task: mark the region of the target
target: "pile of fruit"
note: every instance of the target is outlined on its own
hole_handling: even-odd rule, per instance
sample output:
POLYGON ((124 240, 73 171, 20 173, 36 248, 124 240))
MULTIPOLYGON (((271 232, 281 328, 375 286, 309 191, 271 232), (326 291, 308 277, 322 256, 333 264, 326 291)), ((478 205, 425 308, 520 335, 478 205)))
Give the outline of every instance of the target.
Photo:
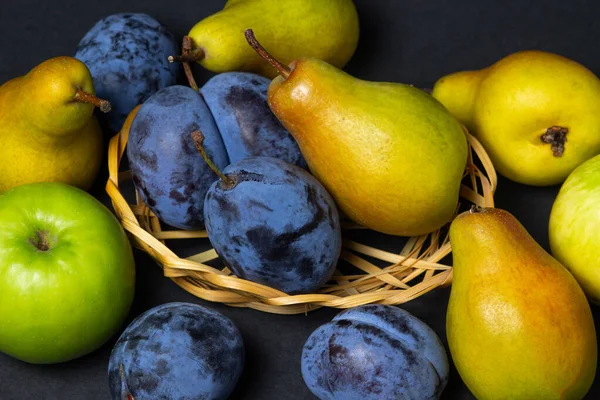
MULTIPOLYGON (((596 374, 597 342, 589 301, 600 302, 600 212, 600 80, 581 64, 554 54, 530 50, 510 55, 484 70, 461 72, 440 78, 430 94, 409 84, 360 81, 342 70, 358 44, 359 20, 352 0, 229 0, 223 10, 195 24, 180 46, 169 29, 149 15, 128 13, 107 16, 94 25, 81 41, 73 57, 53 57, 0 87, 0 256, 0 351, 26 362, 50 364, 68 361, 92 352, 122 330, 134 297, 135 273, 133 253, 127 235, 113 214, 88 193, 103 162, 103 129, 114 134, 130 119, 127 158, 137 193, 163 224, 184 230, 204 229, 221 260, 237 277, 291 294, 314 293, 331 279, 341 254, 343 217, 384 235, 423 236, 448 225, 453 252, 454 279, 446 318, 450 355, 462 379, 478 399, 583 399, 596 374), (564 183, 550 217, 551 255, 544 251, 510 213, 496 208, 475 208, 457 215, 459 192, 468 159, 465 127, 481 141, 501 175, 528 186, 564 183), (195 62, 216 74, 202 86, 197 86, 189 65, 195 62), (183 71, 189 85, 178 84, 183 71)), ((426 324, 398 307, 376 304, 347 309, 307 337, 299 370, 310 390, 320 399, 438 399, 449 381, 448 357, 441 340, 426 324)), ((122 333, 113 350, 107 371, 112 399, 225 399, 232 393, 243 370, 245 357, 242 335, 233 321, 206 306, 169 302, 138 316, 122 333)))

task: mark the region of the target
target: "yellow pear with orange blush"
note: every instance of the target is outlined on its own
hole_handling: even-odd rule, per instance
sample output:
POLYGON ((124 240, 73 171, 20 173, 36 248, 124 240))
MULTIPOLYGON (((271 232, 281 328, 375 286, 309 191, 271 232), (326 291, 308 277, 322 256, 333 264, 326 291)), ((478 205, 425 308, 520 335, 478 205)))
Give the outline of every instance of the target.
POLYGON ((327 189, 343 212, 355 222, 377 231, 393 235, 414 236, 432 232, 449 222, 456 212, 461 182, 467 161, 467 140, 461 124, 440 103, 427 93, 412 86, 398 83, 369 82, 355 78, 332 65, 314 58, 299 59, 286 66, 273 58, 253 37, 252 30, 245 32, 249 42, 262 57, 270 62, 281 74, 271 82, 268 92, 268 102, 272 111, 296 140, 312 173, 327 189))
POLYGON ((544 250, 511 214, 501 209, 483 208, 461 214, 450 225, 450 239, 453 250, 453 280, 447 315, 447 338, 453 361, 462 379, 478 400, 521 399, 525 400, 536 399, 578 400, 584 398, 594 380, 597 363, 597 344, 594 322, 589 304, 583 291, 568 270, 544 250))

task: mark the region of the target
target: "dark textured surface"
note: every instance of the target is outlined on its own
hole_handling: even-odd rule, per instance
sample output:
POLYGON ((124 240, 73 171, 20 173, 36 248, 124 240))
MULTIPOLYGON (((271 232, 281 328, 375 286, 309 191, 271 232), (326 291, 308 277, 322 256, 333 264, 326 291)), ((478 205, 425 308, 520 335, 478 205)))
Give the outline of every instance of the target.
MULTIPOLYGON (((347 67, 348 71, 364 79, 408 82, 420 87, 431 87, 439 76, 458 70, 481 68, 514 51, 525 49, 538 49, 556 52, 579 61, 596 73, 600 74, 600 55, 596 49, 600 28, 596 17, 600 12, 600 3, 589 0, 508 0, 504 1, 446 0, 417 1, 377 0, 356 0, 362 26, 361 38, 356 55, 347 67)), ((0 6, 0 82, 25 73, 40 62, 53 56, 73 54, 82 36, 100 18, 115 12, 147 12, 163 22, 178 36, 185 34, 199 19, 222 8, 224 0, 139 1, 125 0, 104 0, 100 2, 85 2, 73 0, 3 0, 0 6)), ((303 344, 313 330, 333 317, 337 310, 318 310, 307 315, 281 316, 208 304, 231 318, 239 326, 245 341, 247 363, 240 384, 231 399, 258 400, 283 399, 296 400, 313 398, 300 377, 300 358, 303 344)), ((0 355, 0 396, 2 400, 25 399, 109 399, 107 368, 111 348, 117 337, 88 357, 57 366, 32 366, 0 355)), ((547 227, 549 212, 558 187, 536 188, 520 185, 500 179, 496 205, 512 212, 544 247, 548 248, 547 227)), ((202 303, 162 276, 158 267, 147 255, 136 252, 138 274, 137 293, 131 318, 156 305, 170 301, 190 301, 202 303)), ((403 307, 431 326, 446 345, 444 328, 449 289, 435 291, 407 304, 403 307)), ((473 400, 455 370, 451 370, 448 384, 442 398, 452 400, 473 400)), ((108 204, 104 188, 105 168, 93 193, 108 204)), ((374 242, 391 249, 400 247, 382 235, 369 235, 374 242)), ((212 74, 196 68, 196 78, 201 86, 212 74)), ((600 382, 598 378, 587 399, 600 399, 600 382)), ((193 254, 203 249, 178 245, 182 252, 193 254)), ((594 306, 595 321, 600 321, 600 311, 594 306)))

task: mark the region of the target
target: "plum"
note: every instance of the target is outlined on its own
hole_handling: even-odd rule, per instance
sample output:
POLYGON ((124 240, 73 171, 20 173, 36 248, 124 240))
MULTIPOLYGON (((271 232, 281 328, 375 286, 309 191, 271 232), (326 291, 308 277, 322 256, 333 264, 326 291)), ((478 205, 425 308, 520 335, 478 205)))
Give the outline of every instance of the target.
POLYGON ((125 330, 116 343, 111 354, 108 369, 108 379, 112 400, 121 400, 130 394, 136 399, 209 399, 213 400, 226 399, 234 389, 244 368, 245 356, 243 340, 238 328, 230 319, 218 312, 199 305, 188 303, 175 302, 161 305, 150 310, 137 317, 125 330))
POLYGON ((167 27, 149 15, 141 13, 119 13, 107 16, 96 23, 82 38, 76 50, 75 57, 86 64, 92 74, 96 95, 111 102, 112 110, 107 116, 110 128, 115 132, 120 130, 129 112, 136 106, 161 89, 175 84, 178 76, 179 66, 175 63, 168 63, 168 56, 179 52, 179 46, 174 36, 167 27))
POLYGON ((140 108, 131 125, 127 149, 127 154, 135 186, 144 201, 160 220, 172 226, 182 229, 201 229, 204 225, 203 208, 204 198, 211 184, 217 180, 217 176, 206 164, 196 149, 190 135, 193 131, 200 129, 206 137, 206 151, 219 168, 225 167, 229 162, 225 148, 211 114, 200 95, 192 89, 186 86, 175 85, 160 90, 149 98, 140 108))
POLYGON ((409 313, 397 307, 382 305, 366 305, 354 308, 339 314, 330 322, 323 325, 314 331, 304 345, 301 361, 301 368, 304 381, 311 391, 320 399, 366 400, 370 399, 385 400, 411 399, 418 400, 438 399, 447 384, 449 369, 447 354, 439 338, 431 328, 409 313))
POLYGON ((290 294, 312 292, 328 281, 333 274, 341 249, 341 235, 339 215, 332 197, 314 177, 300 167, 272 157, 250 157, 229 165, 223 172, 229 181, 220 180, 214 183, 207 193, 204 206, 205 223, 210 241, 217 253, 236 276, 273 287, 290 294))
POLYGON ((307 165, 294 138, 290 134, 282 125, 270 109, 267 100, 267 92, 270 80, 257 74, 246 72, 226 72, 213 76, 201 89, 201 93, 214 117, 229 155, 230 162, 233 163, 245 158, 256 156, 262 156, 278 158, 306 169, 307 165))

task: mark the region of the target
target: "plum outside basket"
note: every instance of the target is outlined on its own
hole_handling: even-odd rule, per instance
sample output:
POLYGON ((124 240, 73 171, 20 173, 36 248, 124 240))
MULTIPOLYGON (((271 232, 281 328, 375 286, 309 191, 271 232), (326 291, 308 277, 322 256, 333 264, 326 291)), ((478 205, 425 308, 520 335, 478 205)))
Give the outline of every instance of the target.
MULTIPOLYGON (((396 253, 363 244, 348 238, 347 232, 352 229, 365 229, 353 224, 344 225, 344 239, 340 260, 353 266, 352 272, 345 274, 337 268, 332 279, 316 293, 309 294, 289 295, 273 288, 236 277, 228 268, 219 269, 205 264, 219 257, 213 249, 182 259, 166 245, 169 240, 188 240, 205 241, 210 246, 206 231, 162 230, 162 224, 136 193, 129 202, 121 191, 127 185, 133 188, 130 171, 120 171, 120 164, 126 148, 131 124, 138 108, 132 111, 120 132, 111 139, 108 152, 109 176, 106 187, 117 217, 132 241, 132 245, 149 254, 162 268, 164 275, 188 292, 204 300, 223 303, 230 306, 250 308, 269 313, 284 314, 301 314, 323 307, 344 309, 372 303, 396 305, 410 301, 436 288, 452 284, 452 267, 439 262, 452 252, 447 233, 447 225, 439 230, 423 236, 397 239, 406 241, 401 251, 396 253)), ((479 141, 465 130, 469 146, 469 155, 460 192, 460 210, 474 205, 482 207, 494 207, 493 197, 497 183, 497 175, 490 159, 479 141), (475 156, 483 168, 476 166, 475 156)))

